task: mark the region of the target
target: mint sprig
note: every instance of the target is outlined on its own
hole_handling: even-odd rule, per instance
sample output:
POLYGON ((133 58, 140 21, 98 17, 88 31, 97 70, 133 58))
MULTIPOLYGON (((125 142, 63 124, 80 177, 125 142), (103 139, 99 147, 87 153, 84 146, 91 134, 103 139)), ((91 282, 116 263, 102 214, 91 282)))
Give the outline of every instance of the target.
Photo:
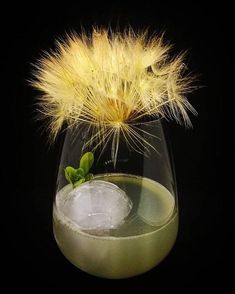
POLYGON ((92 152, 87 152, 81 157, 80 161, 80 165, 77 169, 68 165, 65 169, 65 177, 68 182, 73 185, 73 188, 76 188, 86 181, 89 181, 93 179, 94 177, 92 173, 89 173, 90 170, 94 162, 94 156, 92 152))

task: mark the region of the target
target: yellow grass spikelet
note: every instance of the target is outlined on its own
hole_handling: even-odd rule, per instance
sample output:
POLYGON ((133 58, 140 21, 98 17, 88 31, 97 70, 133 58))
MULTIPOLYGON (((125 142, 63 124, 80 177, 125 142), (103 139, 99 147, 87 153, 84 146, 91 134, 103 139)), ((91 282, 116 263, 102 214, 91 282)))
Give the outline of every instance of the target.
POLYGON ((39 103, 41 115, 50 118, 50 133, 54 139, 65 122, 68 128, 75 128, 82 123, 87 123, 93 134, 86 145, 96 142, 96 147, 103 145, 108 141, 112 140, 112 159, 116 161, 120 136, 124 138, 127 144, 135 149, 141 150, 141 145, 147 144, 134 125, 147 117, 153 119, 161 117, 173 118, 178 122, 182 122, 186 125, 191 125, 187 112, 189 110, 196 113, 184 95, 193 89, 191 85, 192 77, 185 75, 184 53, 173 58, 170 55, 171 46, 164 43, 162 36, 148 37, 147 32, 135 33, 130 29, 123 33, 95 28, 90 39, 84 32, 80 35, 75 34, 68 36, 65 41, 57 42, 57 48, 54 53, 46 54, 35 67, 33 86, 42 92, 39 103))

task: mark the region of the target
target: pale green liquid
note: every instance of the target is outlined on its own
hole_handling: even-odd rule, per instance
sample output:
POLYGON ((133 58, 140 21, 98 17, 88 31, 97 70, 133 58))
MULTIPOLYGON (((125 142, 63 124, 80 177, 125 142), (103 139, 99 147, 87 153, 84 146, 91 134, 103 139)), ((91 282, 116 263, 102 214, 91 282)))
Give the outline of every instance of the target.
MULTIPOLYGON (((158 183, 149 179, 130 175, 118 174, 100 175, 99 179, 112 182, 124 190, 130 198, 133 204, 132 211, 126 220, 119 228, 111 230, 103 235, 95 232, 82 231, 68 220, 64 218, 55 203, 53 212, 54 228, 54 234, 59 247, 68 260, 80 269, 93 275, 108 278, 125 278, 137 275, 147 271, 157 265, 170 251, 176 239, 178 227, 178 214, 174 199, 168 190, 158 183)), ((61 197, 70 191, 71 187, 65 186, 56 196, 61 197)))

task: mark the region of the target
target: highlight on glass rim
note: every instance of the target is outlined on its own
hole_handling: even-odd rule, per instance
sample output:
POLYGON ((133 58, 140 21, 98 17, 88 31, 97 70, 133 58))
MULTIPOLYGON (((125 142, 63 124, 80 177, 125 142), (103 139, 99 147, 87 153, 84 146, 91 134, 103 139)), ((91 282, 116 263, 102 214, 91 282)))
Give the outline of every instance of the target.
POLYGON ((32 85, 42 93, 37 104, 39 116, 48 121, 48 132, 52 142, 62 130, 65 134, 56 184, 57 191, 53 202, 53 227, 55 239, 61 251, 70 262, 83 271, 96 276, 112 279, 117 279, 135 276, 145 272, 159 264, 167 255, 173 246, 177 235, 178 225, 178 211, 177 192, 174 172, 162 125, 162 119, 172 119, 187 126, 191 125, 187 111, 197 114, 185 96, 194 89, 192 76, 186 73, 185 53, 172 56, 170 43, 165 41, 163 35, 149 35, 147 31, 136 32, 129 27, 123 32, 94 28, 92 33, 71 34, 62 41, 56 41, 56 51, 44 54, 35 66, 32 85))

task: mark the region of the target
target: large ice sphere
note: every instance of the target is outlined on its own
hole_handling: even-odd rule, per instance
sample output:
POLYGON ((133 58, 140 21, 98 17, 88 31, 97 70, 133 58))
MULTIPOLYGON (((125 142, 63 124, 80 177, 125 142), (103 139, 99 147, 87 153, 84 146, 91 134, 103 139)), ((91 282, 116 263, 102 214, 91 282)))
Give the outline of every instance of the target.
POLYGON ((60 205, 60 211, 68 218, 83 230, 107 230, 116 228, 122 224, 132 208, 132 204, 126 193, 117 186, 109 182, 98 180, 93 180, 85 183, 68 193, 64 200, 60 205))

